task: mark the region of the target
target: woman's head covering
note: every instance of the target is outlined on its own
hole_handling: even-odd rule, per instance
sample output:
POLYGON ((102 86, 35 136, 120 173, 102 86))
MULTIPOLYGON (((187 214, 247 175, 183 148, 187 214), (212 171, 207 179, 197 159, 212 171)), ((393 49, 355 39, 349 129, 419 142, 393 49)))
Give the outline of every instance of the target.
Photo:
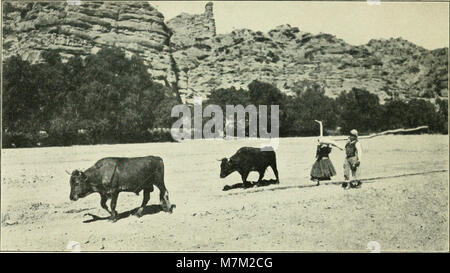
POLYGON ((356 137, 358 137, 358 131, 355 129, 353 129, 350 131, 350 135, 356 137))
POLYGON ((321 147, 325 144, 322 142, 322 137, 319 137, 317 140, 317 145, 321 147))
POLYGON ((319 138, 318 140, 319 144, 324 145, 336 145, 336 142, 334 140, 327 138, 319 138))

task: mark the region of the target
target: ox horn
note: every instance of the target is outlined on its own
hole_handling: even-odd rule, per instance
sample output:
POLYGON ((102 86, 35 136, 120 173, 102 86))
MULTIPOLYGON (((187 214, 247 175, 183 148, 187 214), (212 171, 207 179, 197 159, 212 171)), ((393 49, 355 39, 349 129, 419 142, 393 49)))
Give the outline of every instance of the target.
POLYGON ((71 174, 69 171, 65 170, 65 171, 68 175, 72 175, 71 174))

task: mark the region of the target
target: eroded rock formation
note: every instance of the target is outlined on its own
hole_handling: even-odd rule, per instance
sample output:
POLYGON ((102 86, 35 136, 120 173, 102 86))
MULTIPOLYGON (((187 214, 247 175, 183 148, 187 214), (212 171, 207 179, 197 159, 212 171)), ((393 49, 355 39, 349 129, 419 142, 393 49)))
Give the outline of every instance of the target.
POLYGON ((363 88, 378 95, 381 100, 394 96, 405 99, 412 97, 448 97, 448 48, 430 51, 400 38, 387 40, 372 40, 365 45, 354 46, 329 34, 311 34, 289 25, 281 25, 266 33, 244 29, 236 30, 228 34, 215 35, 212 31, 205 31, 205 26, 213 24, 213 18, 206 20, 206 14, 211 14, 207 6, 205 13, 196 16, 183 14, 169 21, 168 24, 177 39, 171 41, 173 56, 179 72, 178 88, 181 94, 189 100, 194 96, 206 97, 210 90, 217 88, 227 88, 233 86, 237 88, 246 88, 251 81, 256 79, 274 84, 282 91, 289 94, 303 81, 312 81, 324 87, 328 96, 334 97, 344 90, 349 90, 354 87, 363 88), (194 27, 198 32, 193 31, 194 27))
POLYGON ((288 25, 279 26, 267 33, 257 32, 246 29, 236 30, 228 34, 216 34, 212 2, 207 4, 203 13, 195 15, 183 13, 165 23, 163 15, 146 2, 87 2, 77 6, 64 3, 25 3, 11 2, 4 5, 4 41, 4 58, 17 54, 34 63, 41 60, 41 51, 48 49, 57 49, 65 59, 76 54, 85 55, 96 52, 102 47, 114 45, 122 48, 130 55, 135 53, 144 59, 155 79, 169 86, 185 101, 191 101, 194 96, 206 97, 210 91, 217 88, 238 87, 246 88, 251 81, 256 79, 274 84, 281 90, 289 94, 303 81, 316 82, 324 87, 327 95, 334 97, 344 90, 349 90, 353 87, 364 88, 376 94, 383 100, 388 97, 397 96, 401 98, 418 97, 448 97, 448 47, 430 51, 400 38, 385 40, 372 40, 365 45, 354 46, 329 34, 312 34, 288 25))
POLYGON ((5 3, 3 15, 4 23, 4 38, 3 42, 5 58, 18 54, 24 59, 34 63, 41 61, 41 52, 48 49, 54 49, 59 51, 64 60, 76 54, 84 56, 96 52, 102 47, 115 46, 123 48, 128 55, 135 54, 143 58, 153 76, 157 80, 168 85, 176 87, 177 83, 173 66, 169 42, 171 34, 164 21, 163 15, 146 2, 129 2, 125 3, 111 2, 81 2, 81 5, 69 5, 65 2, 29 3, 12 2, 5 3))

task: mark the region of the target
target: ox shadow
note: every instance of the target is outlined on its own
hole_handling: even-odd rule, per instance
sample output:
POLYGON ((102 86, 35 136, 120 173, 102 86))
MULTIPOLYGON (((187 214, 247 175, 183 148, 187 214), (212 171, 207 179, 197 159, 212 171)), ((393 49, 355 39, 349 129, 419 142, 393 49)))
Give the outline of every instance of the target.
POLYGON ((249 181, 246 183, 239 183, 231 185, 225 185, 223 189, 223 191, 226 191, 234 189, 247 189, 257 187, 262 187, 277 184, 279 184, 277 180, 273 179, 267 180, 262 179, 264 180, 253 182, 249 181))
MULTIPOLYGON (((144 209, 141 217, 145 215, 150 215, 158 213, 162 211, 163 211, 161 205, 158 205, 154 204, 152 205, 146 206, 144 209)), ((84 216, 90 216, 93 218, 88 220, 83 221, 83 223, 89 223, 97 221, 105 220, 109 220, 111 216, 102 217, 89 213, 84 214, 84 216)), ((131 210, 120 213, 117 216, 117 221, 134 215, 137 211, 140 208, 136 208, 131 210)))

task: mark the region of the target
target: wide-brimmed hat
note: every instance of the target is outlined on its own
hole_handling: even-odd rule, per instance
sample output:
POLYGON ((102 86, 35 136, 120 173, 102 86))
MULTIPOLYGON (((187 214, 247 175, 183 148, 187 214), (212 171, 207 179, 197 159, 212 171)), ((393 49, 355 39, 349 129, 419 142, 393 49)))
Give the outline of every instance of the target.
POLYGON ((352 129, 350 132, 350 135, 357 137, 358 137, 358 131, 356 129, 352 129))

